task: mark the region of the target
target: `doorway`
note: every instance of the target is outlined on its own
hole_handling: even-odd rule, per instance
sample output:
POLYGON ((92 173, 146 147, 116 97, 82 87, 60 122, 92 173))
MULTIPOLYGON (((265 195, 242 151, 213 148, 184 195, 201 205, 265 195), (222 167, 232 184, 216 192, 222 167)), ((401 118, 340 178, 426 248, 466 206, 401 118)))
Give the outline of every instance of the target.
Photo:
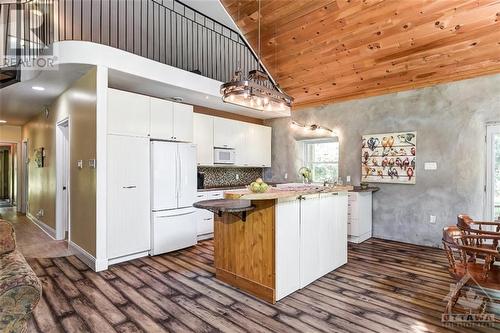
POLYGON ((69 215, 69 152, 69 120, 67 118, 57 123, 56 134, 56 239, 58 240, 69 239, 70 226, 69 215))
POLYGON ((500 217, 500 124, 492 124, 487 126, 487 134, 486 138, 487 146, 487 152, 486 161, 487 165, 486 182, 486 203, 485 220, 493 220, 500 217))
POLYGON ((20 213, 26 214, 28 210, 28 203, 29 197, 28 199, 29 187, 29 164, 28 145, 28 141, 23 141, 22 144, 21 149, 22 163, 21 167, 22 177, 22 184, 20 206, 20 213))
POLYGON ((17 180, 16 178, 17 174, 16 169, 17 167, 16 162, 17 158, 16 145, 9 143, 0 143, 0 208, 10 207, 14 207, 16 203, 17 190, 16 188, 17 184, 17 180))

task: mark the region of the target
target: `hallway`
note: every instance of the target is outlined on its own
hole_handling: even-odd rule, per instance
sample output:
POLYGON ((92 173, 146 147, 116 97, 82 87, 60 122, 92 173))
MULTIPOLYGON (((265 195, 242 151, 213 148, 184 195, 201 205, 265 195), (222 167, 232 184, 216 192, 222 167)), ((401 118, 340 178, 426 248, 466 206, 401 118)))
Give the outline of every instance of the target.
POLYGON ((71 255, 73 253, 67 248, 67 244, 65 240, 58 241, 53 239, 44 232, 24 215, 17 213, 15 207, 11 207, 7 208, 0 208, 0 217, 3 219, 8 221, 13 224, 16 234, 16 238, 18 250, 27 258, 33 257, 40 258, 51 258, 71 255))

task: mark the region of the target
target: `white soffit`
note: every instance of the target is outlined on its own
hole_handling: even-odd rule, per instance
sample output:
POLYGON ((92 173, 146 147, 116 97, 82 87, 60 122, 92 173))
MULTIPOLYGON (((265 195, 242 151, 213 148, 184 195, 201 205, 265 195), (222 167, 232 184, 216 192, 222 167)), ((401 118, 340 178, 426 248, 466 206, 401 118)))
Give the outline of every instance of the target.
POLYGON ((162 98, 182 97, 185 103, 207 107, 236 114, 265 119, 290 116, 290 111, 270 112, 265 112, 223 103, 220 93, 220 86, 222 82, 154 61, 125 51, 102 45, 89 42, 65 41, 57 43, 59 64, 78 63, 103 66, 109 68, 109 83, 110 87, 162 98))
POLYGON ((221 82, 148 59, 131 53, 107 46, 89 42, 75 41, 65 41, 54 43, 55 56, 56 54, 58 70, 22 73, 22 82, 0 89, 0 118, 5 118, 10 125, 21 125, 25 123, 42 110, 44 106, 52 104, 55 99, 93 66, 103 66, 109 68, 109 87, 167 99, 174 97, 182 97, 184 103, 202 106, 231 113, 264 119, 290 116, 290 111, 270 112, 264 112, 225 103, 221 100, 220 89, 221 82), (33 85, 45 87, 45 91, 36 91, 32 89, 33 85))

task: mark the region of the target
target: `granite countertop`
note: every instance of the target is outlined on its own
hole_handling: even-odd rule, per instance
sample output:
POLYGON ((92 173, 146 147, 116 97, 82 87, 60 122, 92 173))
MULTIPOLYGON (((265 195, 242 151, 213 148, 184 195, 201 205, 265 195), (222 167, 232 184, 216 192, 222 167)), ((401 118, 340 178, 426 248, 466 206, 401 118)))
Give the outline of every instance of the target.
POLYGON ((219 199, 214 200, 206 200, 197 202, 193 204, 194 208, 206 209, 218 214, 226 212, 231 213, 237 213, 250 211, 255 208, 251 203, 251 201, 247 200, 241 200, 219 199))
POLYGON ((268 191, 264 193, 254 193, 247 189, 237 190, 233 190, 225 191, 224 194, 225 199, 233 199, 256 200, 270 200, 275 199, 292 197, 296 196, 313 194, 322 193, 326 193, 347 192, 353 190, 353 186, 345 186, 325 187, 321 186, 315 187, 298 187, 292 188, 294 187, 282 188, 270 187, 268 191))
POLYGON ((364 189, 363 189, 359 186, 354 186, 354 188, 349 192, 375 192, 379 190, 380 188, 378 187, 370 186, 364 189))

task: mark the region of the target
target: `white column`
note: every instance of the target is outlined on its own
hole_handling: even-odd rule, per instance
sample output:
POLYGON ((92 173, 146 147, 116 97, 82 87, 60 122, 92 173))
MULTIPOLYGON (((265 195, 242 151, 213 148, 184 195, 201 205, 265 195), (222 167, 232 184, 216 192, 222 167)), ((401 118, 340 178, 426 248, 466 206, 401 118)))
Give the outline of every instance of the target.
POLYGON ((106 270, 108 266, 107 249, 107 186, 107 100, 108 78, 108 67, 97 65, 96 86, 97 97, 96 108, 96 158, 97 162, 96 167, 96 257, 95 270, 98 271, 106 270))

